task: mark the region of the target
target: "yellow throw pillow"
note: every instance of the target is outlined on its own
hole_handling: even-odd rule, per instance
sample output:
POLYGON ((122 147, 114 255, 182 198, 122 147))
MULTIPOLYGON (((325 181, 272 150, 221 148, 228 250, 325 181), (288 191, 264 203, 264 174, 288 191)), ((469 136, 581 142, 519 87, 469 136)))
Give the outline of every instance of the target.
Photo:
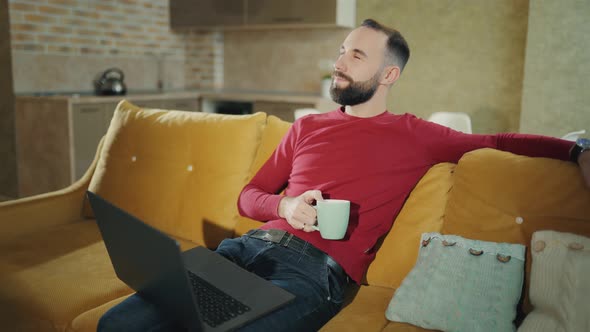
POLYGON ((214 248, 223 238, 231 237, 238 217, 237 198, 248 178, 266 120, 266 115, 262 113, 250 115, 227 115, 193 112, 171 111, 139 108, 123 100, 117 107, 105 140, 101 155, 91 181, 89 189, 150 224, 171 235, 214 248))

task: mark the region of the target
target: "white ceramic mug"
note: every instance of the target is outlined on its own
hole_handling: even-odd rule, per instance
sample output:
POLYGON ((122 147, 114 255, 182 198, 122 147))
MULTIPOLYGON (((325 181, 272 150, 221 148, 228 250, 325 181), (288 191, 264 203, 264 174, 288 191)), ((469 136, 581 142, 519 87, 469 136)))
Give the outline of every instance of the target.
POLYGON ((317 201, 315 207, 317 211, 317 226, 313 226, 314 229, 320 232, 322 238, 326 239, 335 240, 342 239, 346 233, 348 227, 350 212, 350 201, 337 199, 324 199, 326 200, 317 201))

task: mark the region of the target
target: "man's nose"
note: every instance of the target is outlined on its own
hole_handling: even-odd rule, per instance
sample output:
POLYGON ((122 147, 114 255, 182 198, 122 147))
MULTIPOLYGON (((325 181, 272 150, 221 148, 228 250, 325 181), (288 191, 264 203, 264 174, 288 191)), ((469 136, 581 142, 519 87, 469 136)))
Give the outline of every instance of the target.
POLYGON ((344 57, 340 55, 334 64, 334 67, 335 71, 344 72, 345 72, 346 68, 345 64, 343 60, 344 57))

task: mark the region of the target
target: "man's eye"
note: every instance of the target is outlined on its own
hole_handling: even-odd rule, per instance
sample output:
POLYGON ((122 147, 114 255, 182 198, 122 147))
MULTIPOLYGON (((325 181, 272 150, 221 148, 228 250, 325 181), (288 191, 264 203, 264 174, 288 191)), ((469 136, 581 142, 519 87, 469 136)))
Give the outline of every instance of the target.
POLYGON ((354 58, 357 59, 361 59, 359 56, 355 55, 354 58))

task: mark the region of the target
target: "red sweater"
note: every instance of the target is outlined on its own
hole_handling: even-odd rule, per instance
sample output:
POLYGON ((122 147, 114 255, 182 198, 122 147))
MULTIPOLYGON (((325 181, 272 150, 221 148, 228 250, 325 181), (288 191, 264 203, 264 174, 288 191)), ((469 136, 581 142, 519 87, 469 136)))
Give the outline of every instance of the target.
POLYGON ((549 137, 517 134, 479 135, 461 133, 421 119, 409 114, 397 115, 388 112, 369 118, 360 118, 348 115, 340 109, 327 113, 303 117, 295 122, 269 159, 240 194, 238 207, 241 214, 256 220, 267 221, 261 228, 285 230, 309 242, 334 258, 356 283, 360 283, 369 265, 375 257, 374 244, 390 229, 406 198, 417 183, 430 167, 441 162, 457 162, 465 152, 481 148, 494 148, 523 155, 568 160, 571 142, 549 137), (282 197, 279 193, 286 185, 285 194, 289 196, 297 196, 308 190, 320 190, 325 198, 351 200, 351 214, 347 234, 343 240, 324 240, 317 231, 308 233, 292 228, 278 213, 278 204, 282 197))

